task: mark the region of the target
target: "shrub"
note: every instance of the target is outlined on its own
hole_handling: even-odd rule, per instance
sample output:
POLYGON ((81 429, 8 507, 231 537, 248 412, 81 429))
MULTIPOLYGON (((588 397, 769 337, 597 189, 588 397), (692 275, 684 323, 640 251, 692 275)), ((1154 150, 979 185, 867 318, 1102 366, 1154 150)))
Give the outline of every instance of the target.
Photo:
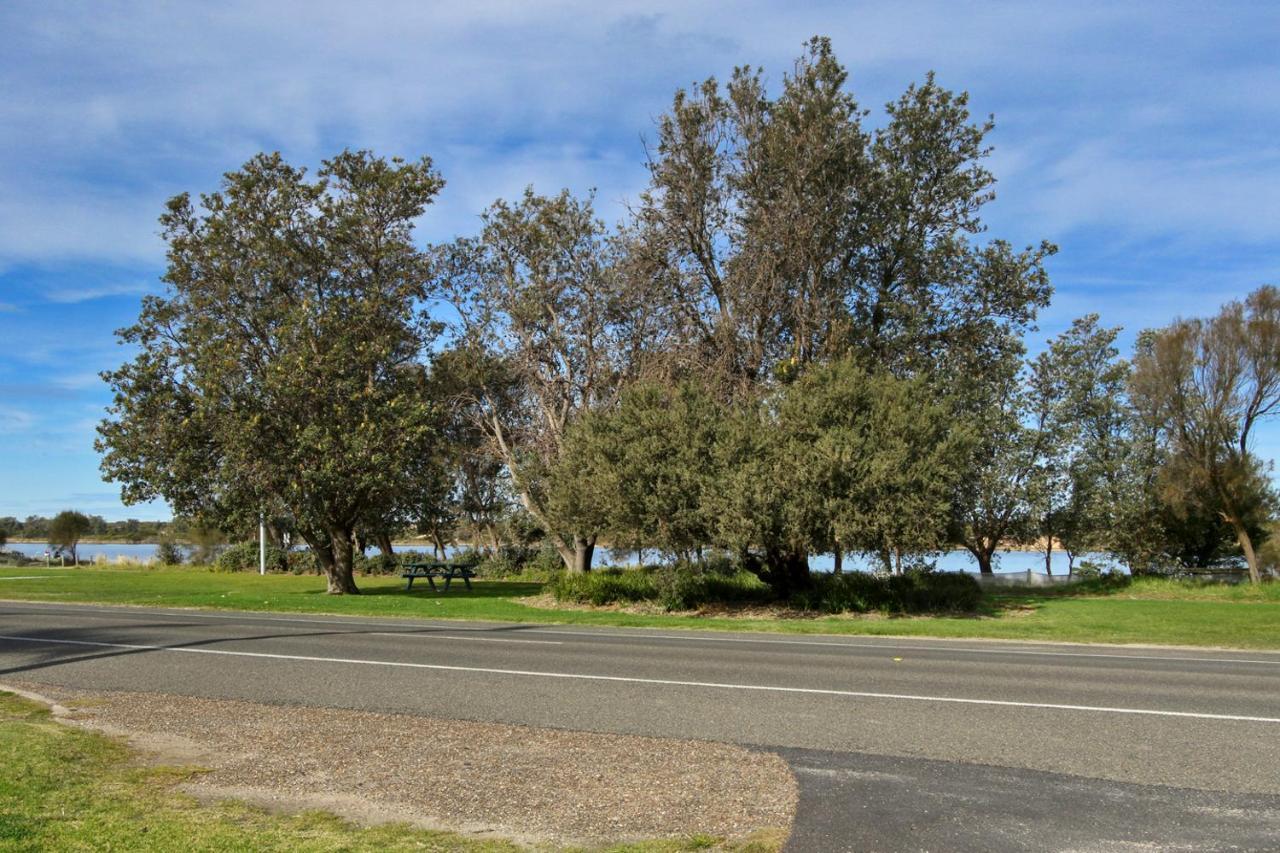
POLYGON ((831 613, 881 611, 891 613, 972 612, 982 600, 982 590, 975 578, 966 573, 950 572, 911 572, 901 575, 885 576, 853 572, 840 575, 818 576, 810 588, 796 593, 792 598, 792 604, 802 609, 815 610, 831 613))
POLYGON ((157 547, 155 556, 158 563, 162 565, 179 565, 183 563, 185 559, 185 554, 182 548, 172 541, 166 539, 160 541, 157 547))
POLYGON ((1087 560, 1083 560, 1071 570, 1072 577, 1079 580, 1091 580, 1096 579, 1102 575, 1102 567, 1097 563, 1087 560))
POLYGON ((402 555, 388 556, 380 552, 372 555, 361 554, 356 552, 353 562, 353 570, 366 575, 381 575, 397 573, 399 569, 400 561, 404 559, 402 555))
POLYGON ((550 583, 551 592, 558 601, 592 604, 597 606, 615 603, 630 603, 657 600, 658 592, 653 579, 653 572, 642 570, 598 569, 590 572, 578 574, 561 573, 550 583))
MULTIPOLYGON (((243 542, 231 546, 222 551, 215 560, 212 567, 214 571, 224 572, 257 571, 259 567, 259 545, 255 542, 243 542)), ((283 571, 288 565, 288 555, 281 549, 268 545, 266 549, 266 564, 268 571, 283 571)))
POLYGON ((308 549, 306 550, 290 550, 286 556, 286 570, 290 573, 295 575, 320 573, 320 566, 313 553, 308 549))
POLYGON ((1100 568, 1091 564, 1082 563, 1072 575, 1080 581, 1076 587, 1078 591, 1101 593, 1107 593, 1117 591, 1128 587, 1134 580, 1133 576, 1116 570, 1102 572, 1100 568), (1093 571, 1087 573, 1080 570, 1089 564, 1093 571))
POLYGON ((658 601, 668 610, 683 610, 694 609, 710 603, 738 604, 743 603, 763 603, 772 597, 771 588, 755 574, 737 568, 730 562, 682 563, 658 569, 652 573, 658 601))
POLYGON ((522 566, 516 559, 504 549, 496 554, 484 557, 474 568, 475 575, 480 578, 491 579, 505 578, 520 575, 522 566))
POLYGON ((563 561, 554 546, 548 543, 537 550, 531 559, 526 562, 522 569, 522 573, 528 578, 551 580, 565 569, 563 561))
POLYGON ((676 565, 657 568, 603 568, 581 575, 557 573, 550 588, 557 600, 600 605, 620 603, 657 602, 668 610, 688 610, 712 603, 752 603, 768 601, 771 597, 771 589, 754 574, 723 564, 680 563, 676 565))

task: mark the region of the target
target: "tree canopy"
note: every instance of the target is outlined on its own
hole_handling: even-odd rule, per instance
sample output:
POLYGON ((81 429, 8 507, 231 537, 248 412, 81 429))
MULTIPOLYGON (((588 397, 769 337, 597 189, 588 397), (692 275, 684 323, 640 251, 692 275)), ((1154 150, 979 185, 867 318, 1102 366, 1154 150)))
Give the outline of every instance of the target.
POLYGON ((601 220, 592 193, 526 191, 488 206, 475 234, 425 248, 414 243, 412 227, 444 185, 428 158, 410 162, 345 150, 311 176, 276 155, 258 155, 197 201, 177 195, 160 218, 168 250, 167 293, 145 299, 138 322, 119 333, 134 355, 106 377, 116 397, 98 432, 103 470, 130 502, 160 497, 200 525, 242 531, 264 516, 275 539, 292 529, 315 551, 333 593, 354 593, 353 549, 372 541, 390 556, 392 533, 415 528, 440 552, 456 537, 490 550, 544 536, 569 572, 590 571, 596 548, 655 549, 684 562, 725 554, 787 594, 808 584, 811 554, 862 554, 889 572, 928 565, 933 555, 961 546, 989 573, 1006 547, 1042 544, 1048 569, 1054 553, 1110 552, 1136 572, 1245 561, 1258 580, 1257 551, 1276 505, 1267 466, 1251 448, 1258 424, 1280 410, 1280 291, 1265 287, 1213 317, 1140 333, 1132 364, 1119 356, 1118 330, 1086 315, 1028 359, 1027 341, 1052 291, 1045 263, 1057 249, 1046 241, 1020 248, 988 233, 984 217, 997 180, 989 169, 991 118, 972 117, 967 97, 928 75, 874 115, 857 101, 828 39, 814 38, 776 86, 751 65, 676 93, 648 153, 648 184, 618 224, 601 220))
POLYGON ((138 323, 120 332, 122 341, 137 348, 136 358, 104 376, 116 392, 114 405, 98 429, 105 476, 121 483, 127 503, 163 496, 178 512, 234 525, 281 508, 289 513, 328 574, 330 593, 356 593, 352 570, 353 532, 360 523, 382 523, 404 500, 408 473, 431 450, 436 410, 424 393, 423 351, 433 336, 433 323, 420 307, 429 277, 426 258, 411 240, 412 224, 443 185, 428 159, 410 163, 349 150, 325 162, 314 180, 276 155, 260 155, 224 177, 221 190, 202 196, 198 208, 185 193, 171 200, 161 220, 168 245, 167 296, 146 298, 138 323))

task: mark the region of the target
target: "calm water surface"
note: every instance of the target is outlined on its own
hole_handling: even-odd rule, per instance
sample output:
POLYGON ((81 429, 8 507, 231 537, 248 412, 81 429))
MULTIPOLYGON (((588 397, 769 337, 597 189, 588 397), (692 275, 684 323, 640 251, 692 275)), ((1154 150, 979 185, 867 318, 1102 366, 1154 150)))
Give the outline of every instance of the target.
MULTIPOLYGON (((86 563, 104 560, 114 563, 118 560, 147 561, 154 559, 157 546, 152 544, 102 543, 81 543, 78 550, 81 562, 86 563)), ((1006 551, 998 555, 997 572, 1024 572, 1029 569, 1039 573, 1044 573, 1044 557, 1042 552, 1006 551)), ((938 570, 976 572, 976 563, 970 554, 964 551, 952 551, 937 557, 938 570)), ((42 558, 48 549, 48 545, 37 543, 8 543, 6 550, 18 551, 29 557, 42 558)), ((818 572, 830 572, 833 566, 832 555, 816 555, 810 558, 811 569, 818 572)), ((867 569, 875 567, 873 562, 859 556, 848 556, 844 563, 846 570, 867 569)), ((1054 552, 1052 563, 1053 574, 1066 574, 1068 570, 1067 556, 1061 552, 1054 552)), ((597 562, 605 558, 601 554, 597 562)), ((377 553, 375 548, 369 553, 377 553)), ((647 556, 652 559, 652 552, 647 556)))

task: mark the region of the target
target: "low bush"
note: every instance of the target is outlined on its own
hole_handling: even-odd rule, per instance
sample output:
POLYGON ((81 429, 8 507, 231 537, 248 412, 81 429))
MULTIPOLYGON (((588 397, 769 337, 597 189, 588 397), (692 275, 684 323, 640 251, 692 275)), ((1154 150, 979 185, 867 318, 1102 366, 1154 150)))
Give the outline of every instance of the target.
POLYGON ((182 548, 171 540, 161 540, 157 546, 155 558, 157 562, 162 565, 181 565, 185 560, 185 554, 182 548))
POLYGON ((631 568, 602 568, 583 574, 557 573, 549 588, 557 600, 597 605, 644 602, 656 602, 668 610, 687 610, 713 603, 737 604, 766 602, 772 597, 769 587, 752 573, 717 564, 682 563, 672 566, 631 568))
POLYGON ((617 603, 632 603, 657 600, 659 593, 653 577, 654 572, 642 569, 627 570, 612 568, 577 574, 561 573, 550 583, 550 590, 558 601, 595 605, 599 606, 617 603))
POLYGON ((898 614, 944 612, 973 612, 982 601, 982 590, 975 578, 965 573, 951 572, 913 572, 889 576, 853 572, 839 575, 816 576, 810 587, 793 595, 790 603, 801 609, 833 613, 878 611, 898 614))
POLYGON ((706 563, 682 563, 658 569, 652 573, 658 601, 668 610, 690 610, 712 603, 733 604, 765 603, 772 598, 772 590, 755 574, 735 567, 729 562, 710 562, 706 563))
MULTIPOLYGON (((1087 563, 1083 563, 1073 571, 1072 577, 1079 582, 1073 585, 1073 591, 1082 592, 1107 593, 1123 589, 1131 585, 1135 578, 1131 575, 1114 569, 1106 572, 1101 571, 1099 567, 1087 563)), ((1167 580, 1162 577, 1158 580, 1167 580)))
MULTIPOLYGON (((211 567, 214 571, 223 572, 258 571, 259 567, 259 544, 255 542, 242 542, 230 546, 223 550, 214 560, 211 567)), ((286 571, 289 566, 289 553, 269 544, 266 549, 266 566, 268 571, 275 572, 286 571)))
POLYGON ((361 554, 356 552, 353 562, 353 568, 356 572, 367 575, 385 575, 399 573, 400 562, 404 559, 403 555, 398 555, 389 556, 381 553, 361 554))
POLYGON ((216 571, 225 572, 232 572, 247 571, 257 568, 259 555, 257 545, 249 542, 243 542, 231 546, 222 551, 214 560, 211 567, 216 571))

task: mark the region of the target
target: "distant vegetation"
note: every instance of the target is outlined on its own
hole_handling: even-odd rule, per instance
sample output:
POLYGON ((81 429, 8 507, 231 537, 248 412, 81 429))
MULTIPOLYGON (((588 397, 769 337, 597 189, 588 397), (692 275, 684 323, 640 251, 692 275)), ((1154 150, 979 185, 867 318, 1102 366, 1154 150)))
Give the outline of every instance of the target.
MULTIPOLYGON (((1030 359, 1025 342, 1051 295, 1048 242, 1019 249, 987 234, 982 209, 994 196, 995 177, 987 168, 991 122, 972 118, 965 97, 926 77, 869 122, 827 40, 815 37, 774 92, 754 67, 676 94, 648 149, 650 181, 621 224, 602 223, 590 197, 534 192, 489 206, 477 234, 422 250, 411 232, 444 184, 428 158, 405 161, 345 150, 311 176, 274 154, 257 155, 196 203, 186 193, 171 200, 160 221, 168 246, 167 295, 146 298, 137 323, 121 334, 138 355, 109 375, 116 401, 98 431, 104 471, 132 502, 162 497, 183 516, 242 539, 265 517, 274 546, 305 541, 333 593, 355 593, 359 554, 411 528, 441 547, 461 538, 490 552, 548 544, 573 576, 592 569, 598 545, 647 552, 689 567, 721 554, 783 600, 811 591, 810 554, 865 554, 895 577, 926 571, 939 551, 961 546, 989 573, 1002 547, 1037 542, 1070 557, 1104 551, 1137 575, 1193 566, 1244 565, 1260 581, 1276 499, 1267 464, 1251 451, 1254 429, 1280 407, 1280 291, 1266 286, 1212 316, 1143 332, 1129 361, 1117 349, 1118 329, 1085 315, 1030 359)), ((595 586, 644 585, 635 579, 561 582, 566 594, 594 595, 595 586)))

